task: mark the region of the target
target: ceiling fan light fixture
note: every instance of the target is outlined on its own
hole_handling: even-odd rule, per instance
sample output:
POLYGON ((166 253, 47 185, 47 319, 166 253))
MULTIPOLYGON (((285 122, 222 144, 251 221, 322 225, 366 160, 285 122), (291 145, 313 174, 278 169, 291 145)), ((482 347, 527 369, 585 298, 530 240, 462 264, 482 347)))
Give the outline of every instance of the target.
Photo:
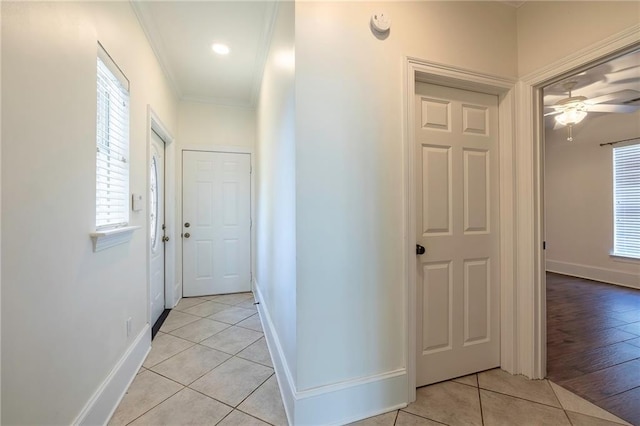
POLYGON ((579 123, 587 116, 587 112, 583 109, 577 108, 570 108, 565 110, 560 114, 555 116, 555 120, 560 124, 565 126, 570 125, 574 125, 579 123))

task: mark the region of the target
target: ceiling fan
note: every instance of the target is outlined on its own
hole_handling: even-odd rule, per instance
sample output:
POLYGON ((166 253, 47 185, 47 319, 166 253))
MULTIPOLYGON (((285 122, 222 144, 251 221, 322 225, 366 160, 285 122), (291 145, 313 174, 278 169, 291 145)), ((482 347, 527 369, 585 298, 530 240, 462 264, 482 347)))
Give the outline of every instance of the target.
POLYGON ((551 108, 554 110, 543 115, 546 116, 555 116, 555 123, 554 129, 567 126, 569 130, 569 135, 568 140, 572 142, 572 127, 580 122, 586 117, 588 112, 615 113, 631 113, 640 109, 640 105, 635 105, 628 103, 640 99, 640 92, 633 90, 623 90, 600 96, 590 99, 584 96, 572 96, 572 90, 576 87, 577 81, 568 81, 563 84, 563 88, 568 92, 568 97, 560 100, 551 105, 545 105, 545 108, 551 108))

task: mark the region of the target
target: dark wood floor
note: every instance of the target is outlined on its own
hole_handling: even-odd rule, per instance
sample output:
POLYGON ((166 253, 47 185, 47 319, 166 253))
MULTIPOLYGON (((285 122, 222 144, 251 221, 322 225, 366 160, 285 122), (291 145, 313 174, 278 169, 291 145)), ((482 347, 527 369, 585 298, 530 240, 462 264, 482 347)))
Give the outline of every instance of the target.
POLYGON ((640 290, 636 290, 547 272, 547 371, 550 380, 635 425, 640 425, 640 290))

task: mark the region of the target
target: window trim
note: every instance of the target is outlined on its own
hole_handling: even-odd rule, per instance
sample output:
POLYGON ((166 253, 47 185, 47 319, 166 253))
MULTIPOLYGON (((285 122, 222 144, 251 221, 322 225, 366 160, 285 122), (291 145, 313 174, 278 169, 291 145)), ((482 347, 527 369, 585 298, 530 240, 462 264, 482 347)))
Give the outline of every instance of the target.
MULTIPOLYGON (((99 136, 100 111, 96 110, 96 134, 95 138, 96 148, 96 196, 95 200, 94 221, 96 231, 89 234, 93 244, 93 251, 97 252, 130 241, 134 231, 140 228, 140 226, 130 226, 130 166, 129 162, 130 154, 130 88, 129 81, 121 70, 105 50, 102 45, 98 43, 96 63, 96 106, 100 108, 102 88, 115 94, 116 98, 124 101, 124 113, 118 116, 122 119, 121 128, 124 132, 122 139, 112 148, 121 150, 122 160, 125 170, 116 177, 122 181, 121 190, 116 192, 119 196, 116 202, 123 203, 122 220, 115 223, 99 224, 98 215, 98 203, 101 199, 99 193, 101 166, 104 174, 113 172, 112 167, 116 167, 109 158, 105 159, 100 157, 101 142, 106 138, 99 136), (100 71, 102 64, 108 72, 107 78, 113 82, 113 86, 101 83, 100 76, 107 73, 100 71)), ((112 126, 107 122, 108 130, 113 131, 112 126)), ((112 107, 106 100, 110 114, 112 107)), ((112 139, 107 136, 109 143, 112 139)))
MULTIPOLYGON (((613 147, 612 154, 612 170, 613 210, 613 246, 610 252, 610 257, 614 260, 630 262, 634 263, 640 260, 640 251, 637 253, 630 253, 626 251, 616 251, 618 239, 622 236, 618 236, 618 217, 616 213, 618 200, 617 199, 617 195, 618 191, 616 181, 616 176, 617 172, 616 165, 616 150, 626 148, 633 145, 638 151, 638 156, 640 156, 640 138, 639 138, 624 142, 613 147)), ((640 186, 633 194, 633 198, 636 198, 640 199, 640 186)), ((640 224, 638 224, 638 230, 640 230, 640 224)))

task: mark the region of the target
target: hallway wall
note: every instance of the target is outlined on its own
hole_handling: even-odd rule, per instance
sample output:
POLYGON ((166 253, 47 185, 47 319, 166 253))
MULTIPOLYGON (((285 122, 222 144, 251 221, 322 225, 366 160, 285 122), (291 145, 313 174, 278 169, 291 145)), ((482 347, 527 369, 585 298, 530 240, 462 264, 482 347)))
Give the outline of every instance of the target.
MULTIPOLYGON (((297 316, 296 247, 296 219, 295 108, 294 88, 295 68, 294 35, 294 11, 297 6, 294 2, 281 2, 278 7, 271 43, 265 66, 256 113, 257 121, 257 152, 256 179, 257 183, 255 228, 257 245, 256 250, 255 285, 262 304, 261 310, 263 321, 270 321, 264 327, 282 388, 290 392, 288 380, 295 380, 297 360, 297 316)), ((283 399, 288 411, 292 416, 292 400, 290 393, 283 399)))
POLYGON ((634 1, 527 1, 517 9, 518 74, 521 77, 540 69, 626 29, 640 24, 640 2, 634 1))
POLYGON ((176 101, 129 4, 125 2, 2 2, 2 265, 2 424, 72 424, 138 337, 149 346, 149 336, 141 335, 148 321, 147 271, 146 267, 147 211, 130 212, 130 224, 140 226, 130 242, 97 253, 93 252, 89 233, 95 231, 96 81, 97 41, 101 42, 130 81, 131 90, 130 151, 130 192, 145 194, 147 185, 147 104, 151 105, 168 129, 175 134, 177 120, 176 101), (126 321, 132 317, 132 333, 127 338, 126 321))
POLYGON ((296 5, 296 202, 298 354, 296 387, 308 410, 296 421, 324 423, 352 421, 360 416, 407 402, 408 380, 405 370, 407 366, 405 268, 407 257, 413 255, 406 247, 404 199, 403 138, 405 101, 403 95, 405 73, 404 58, 408 56, 506 77, 517 75, 516 9, 498 2, 437 2, 301 2, 296 5), (388 37, 376 37, 369 28, 370 15, 382 12, 391 17, 392 25, 388 37), (335 398, 336 408, 330 411, 321 409, 323 397, 335 398))

